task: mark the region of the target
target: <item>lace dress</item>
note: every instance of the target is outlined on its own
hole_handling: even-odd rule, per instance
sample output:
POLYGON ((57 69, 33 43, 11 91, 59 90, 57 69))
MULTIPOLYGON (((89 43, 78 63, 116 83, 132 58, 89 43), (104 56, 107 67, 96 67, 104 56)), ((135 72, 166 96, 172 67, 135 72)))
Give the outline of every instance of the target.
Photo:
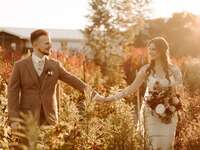
POLYGON ((146 93, 145 91, 144 100, 141 109, 140 113, 139 126, 138 126, 144 137, 146 145, 147 148, 151 150, 158 150, 156 149, 163 150, 172 150, 174 145, 176 128, 178 120, 178 118, 177 113, 174 113, 171 122, 167 124, 162 122, 158 116, 152 114, 152 110, 151 109, 145 102, 145 97, 147 97, 154 86, 156 82, 159 82, 161 87, 165 87, 169 86, 169 84, 172 86, 177 86, 182 84, 182 78, 181 73, 178 67, 174 66, 172 66, 172 74, 170 77, 171 84, 166 78, 161 78, 155 75, 151 75, 148 77, 147 84, 146 93))

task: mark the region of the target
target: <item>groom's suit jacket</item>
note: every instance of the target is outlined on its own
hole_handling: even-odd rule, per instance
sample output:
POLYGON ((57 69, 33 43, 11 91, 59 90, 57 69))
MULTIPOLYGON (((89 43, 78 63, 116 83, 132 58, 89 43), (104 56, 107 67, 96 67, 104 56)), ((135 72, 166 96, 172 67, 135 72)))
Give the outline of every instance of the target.
POLYGON ((61 80, 82 92, 84 91, 87 86, 86 84, 68 72, 62 67, 58 61, 48 58, 46 59, 43 71, 41 75, 42 76, 38 76, 35 69, 33 65, 32 58, 31 56, 26 58, 15 63, 14 67, 8 86, 8 115, 9 119, 19 117, 20 112, 24 112, 31 111, 34 116, 39 123, 41 111, 42 107, 43 109, 46 120, 49 124, 56 124, 58 120, 58 110, 56 94, 56 90, 57 80, 61 80))

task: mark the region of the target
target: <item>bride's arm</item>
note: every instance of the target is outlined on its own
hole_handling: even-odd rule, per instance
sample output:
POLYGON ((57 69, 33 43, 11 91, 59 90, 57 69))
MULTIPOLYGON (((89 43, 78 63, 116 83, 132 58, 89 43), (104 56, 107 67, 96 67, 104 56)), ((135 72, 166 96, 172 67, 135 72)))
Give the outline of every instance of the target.
POLYGON ((146 78, 146 69, 147 69, 149 65, 146 65, 142 67, 137 74, 135 80, 130 84, 132 85, 130 85, 121 91, 116 93, 113 95, 109 96, 105 98, 105 101, 111 101, 118 100, 131 94, 132 93, 136 92, 136 91, 142 84, 146 78))

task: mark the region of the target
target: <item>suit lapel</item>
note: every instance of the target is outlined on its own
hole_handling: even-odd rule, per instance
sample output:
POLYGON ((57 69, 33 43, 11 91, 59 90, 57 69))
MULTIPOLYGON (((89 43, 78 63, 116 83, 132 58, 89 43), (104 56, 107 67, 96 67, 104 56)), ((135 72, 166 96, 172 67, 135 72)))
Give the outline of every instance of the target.
POLYGON ((38 76, 33 64, 32 60, 32 56, 29 56, 27 59, 27 61, 26 66, 29 71, 30 74, 33 80, 39 85, 40 85, 39 82, 38 76))

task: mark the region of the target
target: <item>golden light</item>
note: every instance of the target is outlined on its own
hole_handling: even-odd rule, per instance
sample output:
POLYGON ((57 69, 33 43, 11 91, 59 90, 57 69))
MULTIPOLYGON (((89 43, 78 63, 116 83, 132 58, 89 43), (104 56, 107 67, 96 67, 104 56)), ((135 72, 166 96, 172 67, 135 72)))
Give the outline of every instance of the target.
POLYGON ((200 15, 200 10, 199 5, 200 7, 200 1, 198 0, 152 0, 152 6, 153 16, 151 17, 161 17, 159 16, 169 17, 175 12, 188 12, 192 13, 196 15, 200 15))

